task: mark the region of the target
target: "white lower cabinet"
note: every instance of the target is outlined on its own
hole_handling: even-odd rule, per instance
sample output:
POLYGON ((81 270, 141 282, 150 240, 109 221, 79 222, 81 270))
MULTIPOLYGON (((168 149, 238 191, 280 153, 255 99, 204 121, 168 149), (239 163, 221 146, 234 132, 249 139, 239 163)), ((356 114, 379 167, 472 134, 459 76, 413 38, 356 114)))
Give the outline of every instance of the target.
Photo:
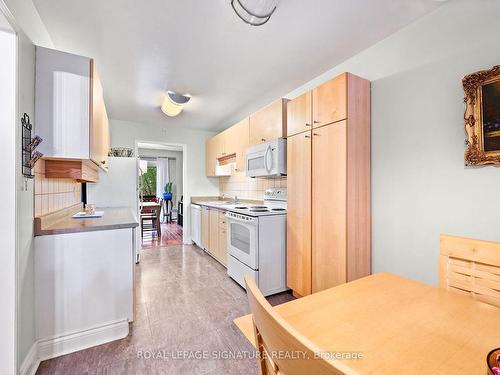
POLYGON ((35 237, 35 273, 36 317, 37 337, 41 359, 51 358, 128 336, 128 322, 133 319, 133 285, 134 271, 133 228, 121 229, 50 235, 35 237))

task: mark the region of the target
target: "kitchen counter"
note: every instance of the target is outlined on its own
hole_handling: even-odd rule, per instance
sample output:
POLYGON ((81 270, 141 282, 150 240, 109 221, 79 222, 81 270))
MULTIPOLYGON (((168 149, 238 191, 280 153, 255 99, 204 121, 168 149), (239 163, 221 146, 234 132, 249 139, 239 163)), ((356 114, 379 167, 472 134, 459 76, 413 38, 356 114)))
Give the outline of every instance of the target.
POLYGON ((104 211, 104 215, 99 218, 72 218, 73 214, 81 210, 81 206, 77 206, 62 213, 58 213, 58 216, 49 217, 35 218, 35 236, 85 232, 130 228, 134 228, 139 226, 138 220, 134 214, 131 208, 126 207, 118 208, 98 208, 97 211, 104 211))

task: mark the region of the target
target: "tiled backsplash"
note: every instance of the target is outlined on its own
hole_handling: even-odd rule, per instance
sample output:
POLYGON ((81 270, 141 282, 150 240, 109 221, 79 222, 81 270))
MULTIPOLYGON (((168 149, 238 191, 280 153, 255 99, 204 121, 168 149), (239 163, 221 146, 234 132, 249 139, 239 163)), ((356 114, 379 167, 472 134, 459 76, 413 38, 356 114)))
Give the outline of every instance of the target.
POLYGON ((239 173, 228 177, 220 177, 219 182, 220 195, 225 194, 243 199, 262 200, 264 192, 267 189, 277 187, 287 187, 287 182, 286 177, 270 178, 254 178, 246 177, 244 173, 239 173))
POLYGON ((45 164, 44 160, 39 160, 36 164, 34 169, 35 175, 35 217, 37 217, 48 214, 81 202, 81 184, 71 179, 47 178, 45 176, 45 164))

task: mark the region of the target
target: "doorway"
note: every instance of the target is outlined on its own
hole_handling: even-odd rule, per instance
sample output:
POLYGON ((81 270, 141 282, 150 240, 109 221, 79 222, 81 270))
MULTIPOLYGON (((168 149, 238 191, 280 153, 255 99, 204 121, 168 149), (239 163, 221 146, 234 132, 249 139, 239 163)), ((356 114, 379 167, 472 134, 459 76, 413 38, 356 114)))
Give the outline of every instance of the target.
POLYGON ((142 241, 142 248, 146 249, 161 246, 182 245, 184 233, 184 174, 185 166, 184 149, 182 145, 150 142, 136 142, 136 155, 138 156, 142 171, 139 182, 140 198, 142 202, 157 202, 159 206, 159 229, 151 220, 144 220, 149 213, 155 215, 154 210, 143 204, 141 225, 142 241))

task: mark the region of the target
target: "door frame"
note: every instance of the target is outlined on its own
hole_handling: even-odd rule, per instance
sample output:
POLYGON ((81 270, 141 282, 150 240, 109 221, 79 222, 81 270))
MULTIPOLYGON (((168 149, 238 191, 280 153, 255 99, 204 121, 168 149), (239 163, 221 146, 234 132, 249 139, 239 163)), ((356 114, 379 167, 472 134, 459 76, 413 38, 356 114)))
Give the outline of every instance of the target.
POLYGON ((186 230, 186 227, 190 228, 191 223, 190 206, 185 202, 190 202, 191 196, 187 184, 187 155, 188 149, 187 144, 183 143, 167 142, 163 141, 149 140, 140 140, 136 139, 134 145, 134 155, 138 156, 138 143, 145 143, 154 144, 162 146, 179 147, 181 148, 183 158, 182 171, 183 186, 182 193, 184 205, 183 206, 184 215, 183 230, 183 244, 192 244, 190 231, 186 230))
MULTIPOLYGON (((18 314, 19 310, 18 284, 18 222, 19 218, 17 214, 20 183, 17 165, 19 159, 17 154, 19 129, 16 128, 19 102, 19 81, 18 30, 14 18, 3 1, 0 0, 0 17, 4 17, 11 28, 0 28, 1 33, 11 34, 13 39, 12 58, 13 81, 11 86, 1 85, 0 90, 6 89, 7 98, 12 93, 13 101, 5 108, 1 108, 0 113, 9 113, 4 119, 0 118, 1 122, 5 121, 9 126, 5 128, 0 127, 2 134, 0 138, 0 159, 2 163, 2 172, 4 179, 0 187, 0 194, 4 198, 2 206, 2 216, 0 220, 0 235, 2 239, 2 247, 3 253, 0 268, 0 292, 2 296, 3 306, 0 310, 0 354, 0 373, 17 373, 18 369, 18 314)), ((0 107, 6 103, 2 100, 0 107)))

